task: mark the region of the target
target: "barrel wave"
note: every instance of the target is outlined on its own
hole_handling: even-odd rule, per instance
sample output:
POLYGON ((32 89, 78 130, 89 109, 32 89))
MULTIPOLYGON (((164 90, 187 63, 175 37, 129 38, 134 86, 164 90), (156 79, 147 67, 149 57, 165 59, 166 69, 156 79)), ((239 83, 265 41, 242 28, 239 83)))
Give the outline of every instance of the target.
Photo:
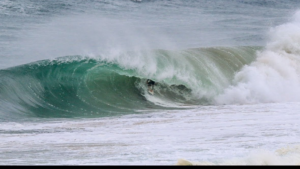
POLYGON ((230 85, 236 72, 240 70, 243 66, 251 63, 256 57, 255 53, 260 47, 247 46, 249 47, 222 47, 200 48, 181 50, 168 50, 136 51, 127 52, 114 57, 100 56, 92 58, 85 56, 68 56, 62 57, 52 60, 43 60, 2 70, 0 72, 1 76, 0 85, 0 111, 2 120, 23 117, 54 118, 87 117, 101 117, 119 115, 131 113, 138 113, 149 110, 162 109, 180 109, 212 104, 212 99, 230 85), (146 81, 147 79, 151 79, 156 82, 154 95, 148 95, 146 81))

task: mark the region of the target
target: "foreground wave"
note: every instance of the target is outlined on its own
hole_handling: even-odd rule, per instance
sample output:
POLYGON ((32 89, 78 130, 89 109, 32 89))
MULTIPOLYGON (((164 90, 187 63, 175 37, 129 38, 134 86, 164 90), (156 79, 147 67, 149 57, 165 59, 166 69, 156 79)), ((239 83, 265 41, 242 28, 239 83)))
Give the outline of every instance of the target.
POLYGON ((118 59, 110 60, 100 57, 96 59, 80 56, 70 56, 58 58, 54 60, 44 60, 3 70, 0 71, 1 76, 0 85, 0 101, 1 119, 11 119, 18 116, 31 117, 99 117, 141 112, 156 109, 170 109, 187 108, 193 106, 210 104, 214 96, 221 92, 224 88, 228 86, 233 78, 235 72, 239 70, 246 64, 248 64, 255 59, 255 52, 260 47, 216 47, 214 48, 208 48, 190 49, 178 51, 157 50, 144 52, 130 52, 120 55, 118 59), (147 91, 147 87, 145 83, 148 78, 157 82, 154 95, 149 95, 147 91), (139 65, 132 64, 135 59, 139 59, 139 65), (133 60, 121 59, 129 55, 133 60))
POLYGON ((219 161, 209 162, 210 161, 194 162, 183 159, 179 159, 177 162, 177 165, 230 165, 300 165, 300 146, 298 145, 292 145, 290 146, 284 147, 279 149, 274 152, 267 150, 262 150, 264 149, 254 151, 247 155, 248 156, 219 161))

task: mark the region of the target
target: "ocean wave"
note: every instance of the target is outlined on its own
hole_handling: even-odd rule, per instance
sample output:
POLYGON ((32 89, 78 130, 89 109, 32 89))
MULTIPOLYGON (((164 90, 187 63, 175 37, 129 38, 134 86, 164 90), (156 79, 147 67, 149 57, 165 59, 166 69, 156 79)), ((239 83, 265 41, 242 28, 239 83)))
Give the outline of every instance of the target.
POLYGON ((204 48, 180 50, 176 51, 164 50, 159 50, 132 52, 128 52, 114 57, 100 56, 96 59, 82 56, 70 56, 62 57, 52 60, 43 60, 2 70, 0 72, 1 76, 0 85, 1 118, 3 119, 21 116, 36 117, 99 117, 125 114, 157 109, 174 109, 189 108, 195 106, 211 104, 214 97, 219 94, 230 85, 235 73, 255 59, 255 53, 261 47, 215 47, 211 48, 204 48), (146 82, 147 78, 155 81, 154 91, 154 95, 148 94, 146 82))
POLYGON ((257 59, 249 65, 246 66, 236 74, 232 85, 225 90, 224 93, 215 98, 216 102, 219 104, 238 104, 255 103, 278 102, 291 102, 300 101, 300 50, 299 46, 300 42, 300 36, 299 32, 300 28, 300 11, 294 14, 292 21, 285 24, 272 28, 269 33, 269 40, 265 48, 257 54, 257 59))

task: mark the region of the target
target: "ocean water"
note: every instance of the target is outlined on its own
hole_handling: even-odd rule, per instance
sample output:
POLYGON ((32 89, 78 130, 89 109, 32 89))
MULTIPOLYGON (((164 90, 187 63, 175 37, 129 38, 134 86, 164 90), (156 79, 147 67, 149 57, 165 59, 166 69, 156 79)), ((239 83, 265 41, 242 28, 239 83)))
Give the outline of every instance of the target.
POLYGON ((0 0, 0 130, 0 165, 7 165, 300 165, 300 1, 294 0, 137 0, 0 0), (153 95, 149 94, 146 83, 147 78, 156 81, 153 95))

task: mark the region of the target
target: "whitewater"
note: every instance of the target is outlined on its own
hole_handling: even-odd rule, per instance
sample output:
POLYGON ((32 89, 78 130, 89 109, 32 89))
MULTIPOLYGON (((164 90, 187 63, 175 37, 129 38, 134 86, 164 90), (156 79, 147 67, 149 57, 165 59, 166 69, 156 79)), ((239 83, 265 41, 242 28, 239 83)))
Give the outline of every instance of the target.
POLYGON ((112 1, 68 1, 4 0, 0 2, 0 77, 0 165, 7 165, 300 165, 300 130, 299 126, 300 100, 300 13, 297 8, 300 3, 295 1, 251 1, 243 0, 189 1, 177 0, 171 1, 157 0, 127 1, 120 0, 112 1), (155 81, 154 94, 149 94, 146 82, 147 78, 155 81))

